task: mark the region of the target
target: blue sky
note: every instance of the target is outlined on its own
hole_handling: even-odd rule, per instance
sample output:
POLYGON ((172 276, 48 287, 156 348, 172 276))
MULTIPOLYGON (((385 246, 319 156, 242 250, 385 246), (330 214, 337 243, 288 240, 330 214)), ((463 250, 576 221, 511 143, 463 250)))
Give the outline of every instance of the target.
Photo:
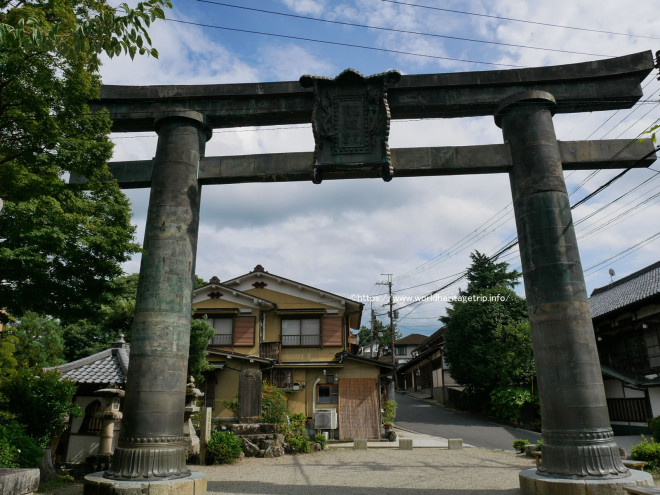
MULTIPOLYGON (((631 7, 618 0, 543 0, 445 1, 423 0, 229 0, 225 1, 175 0, 167 21, 153 25, 151 36, 160 53, 160 59, 122 57, 106 61, 102 70, 104 83, 125 85, 206 84, 298 80, 303 73, 334 77, 349 66, 367 75, 393 69, 409 74, 492 70, 583 62, 660 48, 652 1, 644 0, 631 7), (332 23, 301 19, 308 16, 332 23)), ((376 311, 384 314, 384 274, 392 274, 397 296, 422 296, 444 285, 468 267, 472 250, 493 254, 516 235, 507 175, 465 176, 382 180, 328 181, 321 183, 241 184, 203 187, 197 273, 206 280, 216 274, 222 281, 247 272, 260 263, 267 271, 345 296, 377 296, 376 311)), ((573 212, 588 292, 610 282, 609 268, 620 278, 659 260, 660 233, 660 164, 649 170, 634 170, 573 212)), ((659 87, 656 71, 643 82, 644 98, 633 110, 555 116, 554 123, 559 140, 634 138, 660 118, 659 87)), ((393 121, 390 134, 391 147, 443 146, 502 143, 501 132, 490 118, 393 121)), ((311 125, 261 127, 217 130, 207 145, 207 156, 313 151, 311 125)), ((399 327, 403 333, 433 333, 446 304, 436 300, 401 309, 399 327)), ((116 160, 147 159, 155 154, 156 135, 114 134, 116 160)), ((620 171, 565 173, 572 204, 600 186, 620 171)), ((138 240, 142 242, 148 197, 147 190, 126 191, 132 201, 138 240)), ((517 269, 521 264, 515 248, 501 258, 517 269)), ((455 296, 463 281, 437 293, 441 296, 455 296)), ((128 274, 139 270, 138 256, 124 266, 128 274)))

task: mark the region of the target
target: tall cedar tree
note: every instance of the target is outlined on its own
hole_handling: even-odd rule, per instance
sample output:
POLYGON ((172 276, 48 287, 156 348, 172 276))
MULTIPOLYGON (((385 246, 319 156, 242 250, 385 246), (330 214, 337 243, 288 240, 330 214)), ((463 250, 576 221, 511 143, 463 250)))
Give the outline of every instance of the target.
POLYGON ((109 173, 106 162, 112 156, 112 145, 108 139, 111 123, 106 112, 91 113, 87 101, 98 97, 100 85, 98 70, 100 52, 110 55, 146 53, 156 56, 147 33, 148 25, 157 18, 164 18, 163 6, 169 6, 169 0, 148 0, 131 9, 125 4, 117 9, 100 0, 26 0, 19 2, 0 1, 0 197, 5 202, 0 217, 0 300, 7 313, 19 316, 28 310, 50 315, 65 321, 91 315, 98 309, 99 300, 111 279, 121 274, 120 264, 140 248, 133 240, 129 203, 109 173), (76 173, 90 179, 85 186, 67 184, 68 175, 76 173))
POLYGON ((498 387, 506 387, 529 384, 535 375, 529 326, 525 324, 527 320, 526 302, 511 289, 515 286, 520 275, 517 271, 508 271, 507 263, 495 263, 486 256, 476 251, 471 256, 473 262, 468 271, 468 291, 460 291, 460 295, 473 299, 452 301, 446 315, 440 318, 446 327, 445 358, 450 367, 450 372, 453 378, 473 391, 491 391, 498 387))

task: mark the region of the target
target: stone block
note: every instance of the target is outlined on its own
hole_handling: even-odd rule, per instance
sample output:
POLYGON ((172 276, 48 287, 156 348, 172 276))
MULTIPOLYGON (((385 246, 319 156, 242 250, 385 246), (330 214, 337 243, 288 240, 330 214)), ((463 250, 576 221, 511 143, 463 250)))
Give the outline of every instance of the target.
POLYGON ((600 480, 579 480, 555 478, 537 475, 536 469, 528 469, 519 473, 520 495, 626 495, 625 486, 644 486, 653 485, 653 479, 650 473, 632 470, 630 477, 600 480))
POLYGON ((362 438, 360 439, 354 439, 354 450, 367 450, 367 439, 362 438))
POLYGON ((11 469, 0 469, 0 495, 17 495, 30 494, 38 489, 40 477, 40 472, 38 468, 30 469, 11 469))
POLYGON ((463 444, 462 439, 448 439, 448 448, 451 450, 459 450, 463 448, 463 444))
POLYGON ((399 441, 399 449, 402 450, 413 450, 413 439, 404 438, 400 438, 399 441))
POLYGON ((103 472, 97 472, 85 476, 83 492, 84 495, 206 495, 207 491, 207 481, 206 474, 198 472, 193 472, 189 477, 174 480, 160 481, 122 481, 110 480, 103 478, 103 472))

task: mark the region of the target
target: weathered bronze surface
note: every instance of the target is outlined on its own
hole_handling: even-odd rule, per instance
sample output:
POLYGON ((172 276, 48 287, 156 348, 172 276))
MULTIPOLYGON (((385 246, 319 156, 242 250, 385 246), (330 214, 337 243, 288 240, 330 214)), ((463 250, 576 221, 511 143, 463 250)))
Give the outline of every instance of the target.
MULTIPOLYGON (((436 176, 493 173, 507 173, 512 169, 511 154, 508 146, 503 144, 473 146, 391 149, 392 162, 398 177, 436 176)), ((314 160, 312 152, 299 152, 240 156, 205 157, 201 160, 198 179, 200 185, 263 182, 309 181, 312 177, 309 164, 314 160)), ((563 170, 579 170, 641 167, 648 167, 655 161, 652 140, 635 141, 625 140, 603 140, 599 141, 573 141, 559 142, 563 170)), ((150 187, 153 170, 153 160, 109 162, 110 171, 123 189, 150 187)), ((325 171, 324 180, 333 180, 380 177, 380 171, 375 169, 348 169, 350 170, 325 171)), ((84 183, 86 178, 72 175, 71 183, 84 183)))
POLYGON ((314 89, 314 104, 312 116, 312 124, 315 142, 313 182, 320 183, 326 170, 367 169, 379 168, 382 178, 386 181, 391 180, 393 175, 388 141, 390 122, 390 113, 387 101, 387 87, 399 81, 401 75, 397 70, 365 77, 354 69, 347 69, 334 79, 305 75, 300 78, 301 86, 314 89))
MULTIPOLYGON (((639 83, 653 70, 654 62, 651 50, 630 55, 598 61, 539 68, 415 75, 403 75, 397 85, 388 90, 388 101, 392 119, 427 118, 452 118, 493 115, 500 103, 511 95, 530 90, 541 89, 552 93, 557 102, 556 113, 568 113, 629 108, 643 95, 639 83)), ((107 108, 113 121, 113 132, 154 131, 154 116, 174 106, 204 113, 211 128, 221 128, 311 123, 314 102, 313 90, 301 87, 298 81, 285 82, 184 86, 102 86, 99 100, 90 103, 92 108, 107 108)))
POLYGON ((538 474, 561 478, 599 479, 629 475, 628 469, 622 464, 618 448, 613 439, 584 279, 561 162, 561 156, 552 121, 556 101, 551 94, 540 90, 519 95, 504 102, 494 117, 511 149, 513 161, 510 179, 537 375, 543 425, 543 460, 538 474))
POLYGON ((198 163, 209 134, 202 115, 190 112, 171 112, 157 121, 158 140, 140 272, 131 346, 131 359, 127 380, 124 416, 118 444, 114 454, 111 470, 106 473, 106 477, 119 480, 148 479, 174 479, 188 476, 190 472, 186 466, 186 445, 183 433, 183 425, 194 267, 198 233, 200 192, 197 180, 198 163))

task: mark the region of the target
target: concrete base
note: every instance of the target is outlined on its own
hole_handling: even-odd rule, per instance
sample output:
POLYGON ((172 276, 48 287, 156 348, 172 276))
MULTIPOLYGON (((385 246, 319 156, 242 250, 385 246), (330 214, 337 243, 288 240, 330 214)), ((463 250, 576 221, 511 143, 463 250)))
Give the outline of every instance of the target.
POLYGON ((653 486, 653 476, 649 473, 630 469, 631 476, 624 478, 601 480, 576 480, 546 477, 538 475, 535 468, 522 471, 519 476, 521 495, 627 495, 623 486, 653 486))
POLYGON ((463 448, 463 443, 462 439, 448 439, 448 448, 451 450, 458 450, 463 448))
POLYGON ((180 479, 164 481, 123 481, 111 480, 103 477, 104 472, 90 473, 84 477, 84 495, 207 495, 207 477, 205 473, 197 472, 192 472, 190 477, 180 479))

